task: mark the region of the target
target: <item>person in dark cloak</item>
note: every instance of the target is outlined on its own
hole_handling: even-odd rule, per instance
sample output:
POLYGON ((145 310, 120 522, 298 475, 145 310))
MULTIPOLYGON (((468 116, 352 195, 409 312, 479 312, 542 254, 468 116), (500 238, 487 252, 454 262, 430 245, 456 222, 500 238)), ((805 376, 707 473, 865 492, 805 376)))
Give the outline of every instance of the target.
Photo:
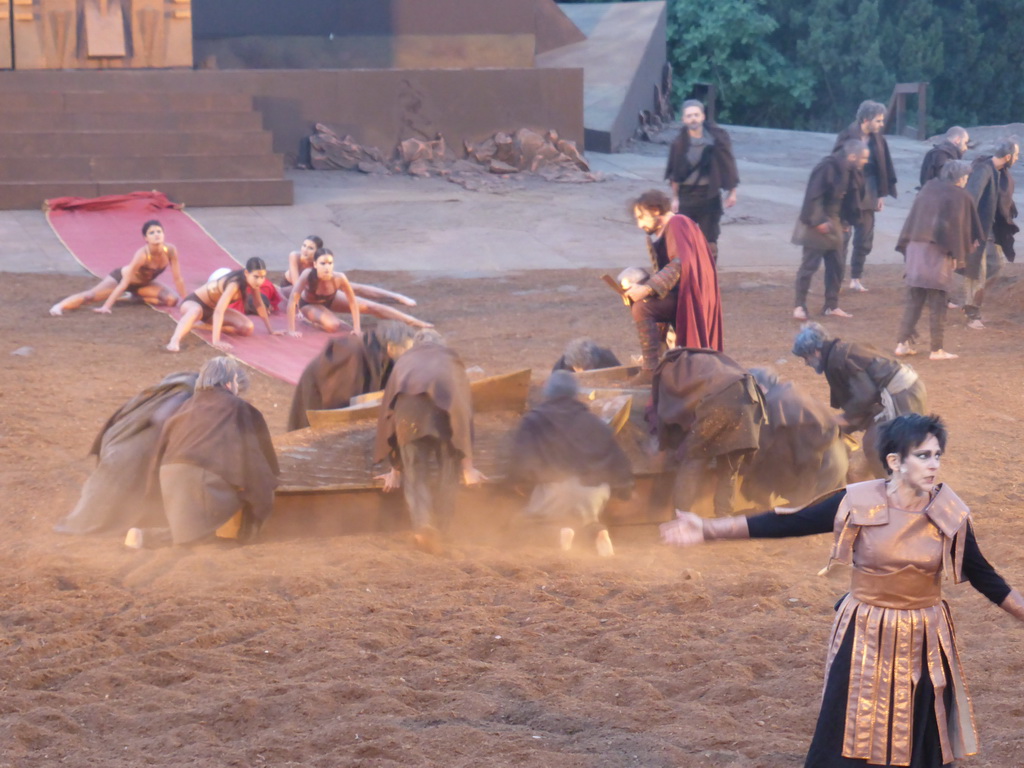
POLYGON ((992 155, 984 155, 975 159, 965 188, 975 202, 984 237, 982 243, 969 254, 964 271, 964 284, 965 294, 963 308, 968 320, 968 327, 975 330, 985 329, 981 314, 986 282, 998 272, 1004 261, 1014 261, 1014 237, 1018 229, 1014 221, 1018 213, 1013 198, 1015 186, 1010 170, 1019 158, 1019 144, 1014 140, 1005 140, 996 147, 992 155))
POLYGON ((654 375, 651 407, 660 449, 671 452, 679 462, 673 493, 673 502, 678 509, 691 510, 701 496, 703 482, 709 478, 713 487, 713 507, 715 515, 731 514, 732 498, 741 469, 758 448, 760 433, 766 419, 764 399, 752 375, 728 356, 714 350, 685 348, 676 348, 667 352, 654 375))
POLYGON ((751 372, 760 388, 765 402, 766 420, 760 431, 758 449, 743 473, 741 486, 744 496, 763 508, 774 506, 773 497, 781 497, 790 506, 804 504, 845 484, 849 463, 849 455, 833 411, 792 382, 782 382, 774 371, 766 368, 752 368, 751 372))
POLYGON ((898 333, 895 353, 898 357, 917 354, 914 348, 917 324, 926 303, 930 310, 931 360, 956 359, 957 355, 943 350, 943 337, 946 313, 955 267, 964 268, 968 255, 985 239, 973 199, 964 189, 971 166, 966 161, 950 160, 943 166, 939 178, 928 181, 916 197, 897 242, 896 250, 904 254, 906 263, 905 277, 907 288, 905 308, 898 333))
POLYGON ((843 262, 852 242, 852 251, 850 259, 851 276, 850 289, 859 292, 867 291, 861 282, 866 258, 873 248, 876 212, 882 211, 885 197, 890 196, 895 199, 897 195, 895 170, 884 134, 886 107, 878 102, 868 100, 861 103, 854 122, 838 134, 833 151, 840 150, 848 140, 863 140, 868 146, 870 155, 867 164, 863 167, 862 180, 855 184, 854 191, 859 193, 859 218, 843 239, 843 262))
POLYGON ((662 339, 658 323, 666 322, 674 324, 678 346, 723 350, 723 332, 721 300, 717 275, 705 238, 691 219, 672 212, 669 198, 660 190, 649 190, 630 203, 637 224, 647 235, 648 248, 652 262, 652 274, 646 282, 636 284, 626 290, 625 295, 632 303, 631 312, 638 331, 643 358, 642 369, 635 384, 649 383, 657 364, 662 339))
POLYGON ((884 477, 885 470, 870 447, 874 444, 880 427, 897 416, 906 413, 927 412, 927 397, 924 384, 913 369, 893 356, 865 343, 844 341, 830 336, 821 324, 810 322, 804 325, 795 337, 792 353, 801 359, 817 373, 824 375, 829 385, 831 406, 843 412, 836 418, 844 433, 864 432, 861 442, 868 465, 875 477, 884 477))
POLYGON ((395 321, 384 321, 361 335, 352 334, 331 338, 319 355, 308 364, 297 383, 288 418, 287 429, 292 431, 308 427, 307 411, 348 407, 353 397, 383 389, 395 360, 411 346, 415 331, 406 324, 395 321))
POLYGON ((724 209, 733 207, 736 202, 739 177, 729 134, 715 123, 706 121, 705 107, 701 101, 691 99, 683 102, 681 116, 683 127, 671 146, 664 178, 671 183, 674 199, 673 210, 686 216, 697 224, 706 240, 714 262, 717 263, 721 219, 724 209))
POLYGON ((967 130, 959 126, 953 126, 946 131, 943 141, 933 146, 926 154, 923 159, 920 174, 920 188, 924 187, 928 181, 939 178, 939 174, 945 163, 951 160, 961 160, 969 145, 969 134, 967 130))
POLYGON ((850 589, 837 604, 826 663, 825 682, 817 724, 804 764, 805 768, 852 768, 856 766, 908 766, 912 768, 950 768, 958 759, 978 751, 978 739, 949 607, 943 597, 943 581, 969 584, 1017 620, 1024 621, 1024 597, 998 574, 982 554, 975 533, 971 511, 948 485, 936 481, 948 434, 940 418, 911 413, 887 422, 873 451, 886 468, 885 479, 854 483, 801 510, 783 510, 746 517, 706 520, 680 512, 676 521, 662 525, 663 541, 681 547, 724 539, 779 538, 834 533, 834 541, 826 572, 836 564, 849 567, 850 589))
POLYGON ((634 484, 630 461, 618 444, 610 427, 578 400, 578 386, 575 376, 567 371, 555 371, 544 385, 543 402, 523 416, 513 439, 507 478, 511 485, 531 495, 525 513, 527 518, 548 522, 562 522, 561 545, 563 550, 571 549, 576 529, 581 525, 587 539, 594 542, 600 556, 610 556, 615 553, 608 531, 600 518, 612 494, 627 498, 634 484))
POLYGON ((464 364, 456 352, 445 345, 444 340, 436 331, 426 329, 417 333, 412 347, 398 358, 387 381, 377 426, 374 462, 389 460, 392 469, 381 477, 385 493, 402 487, 418 547, 429 552, 438 552, 442 535, 448 534, 454 511, 456 492, 460 478, 465 485, 473 486, 487 479, 473 466, 471 392, 464 364))
POLYGON ((844 234, 860 217, 856 194, 850 191, 869 157, 867 145, 859 140, 849 140, 837 151, 820 161, 810 174, 801 210, 791 241, 803 247, 802 260, 797 272, 795 286, 794 319, 807 320, 807 297, 812 280, 820 265, 824 262, 824 298, 823 313, 846 319, 853 316, 839 307, 839 298, 845 266, 842 247, 844 234))
POLYGON ((193 395, 197 373, 180 372, 168 375, 158 385, 147 388, 119 408, 106 422, 93 442, 90 453, 98 458, 97 466, 84 485, 79 500, 74 508, 55 528, 57 532, 77 535, 111 533, 122 535, 130 528, 158 525, 165 519, 158 487, 150 485, 148 473, 164 423, 193 395))
POLYGON ((268 427, 260 411, 238 396, 248 382, 240 363, 229 357, 216 357, 206 362, 200 370, 193 397, 164 424, 152 463, 152 473, 157 475, 166 519, 165 528, 131 528, 124 543, 133 548, 200 543, 217 539, 233 539, 241 543, 251 542, 272 512, 274 491, 278 483, 279 467, 268 427))
POLYGON ((623 365, 611 350, 600 346, 592 340, 587 338, 577 338, 568 343, 563 354, 554 365, 553 372, 562 371, 579 372, 607 368, 618 367, 623 365))

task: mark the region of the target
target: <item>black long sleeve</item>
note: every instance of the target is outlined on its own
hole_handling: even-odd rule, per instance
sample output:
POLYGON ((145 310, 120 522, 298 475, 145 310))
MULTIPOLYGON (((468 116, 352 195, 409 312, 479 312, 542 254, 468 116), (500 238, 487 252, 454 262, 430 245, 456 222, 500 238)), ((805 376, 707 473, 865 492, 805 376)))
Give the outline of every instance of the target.
MULTIPOLYGON (((820 501, 791 514, 768 512, 749 517, 747 520, 750 538, 781 538, 805 536, 833 532, 834 520, 841 502, 845 495, 844 488, 820 501)), ((973 588, 997 605, 1001 604, 1012 589, 986 559, 979 548, 972 525, 967 524, 963 566, 963 573, 973 588)))
POLYGON ((783 538, 814 535, 833 532, 834 522, 840 503, 845 496, 846 490, 841 488, 829 496, 796 512, 783 514, 772 511, 748 517, 747 522, 751 538, 783 538))
POLYGON ((963 567, 963 573, 973 587, 992 602, 998 605, 1004 601, 1011 591, 1011 587, 1007 583, 990 564, 981 552, 976 540, 972 525, 968 524, 966 534, 963 567))

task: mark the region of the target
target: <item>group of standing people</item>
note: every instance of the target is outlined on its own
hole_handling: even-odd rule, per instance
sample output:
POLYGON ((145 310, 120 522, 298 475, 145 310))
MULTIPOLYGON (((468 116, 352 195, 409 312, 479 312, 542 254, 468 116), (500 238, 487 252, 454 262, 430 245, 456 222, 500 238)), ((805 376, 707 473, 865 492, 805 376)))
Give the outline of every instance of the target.
MULTIPOLYGON (((1010 171, 1020 155, 1017 141, 1006 139, 971 163, 961 160, 969 144, 969 133, 955 125, 923 159, 920 175, 921 186, 899 236, 896 249, 905 256, 907 290, 904 311, 898 327, 895 354, 902 357, 916 355, 917 324, 926 305, 930 314, 930 360, 951 360, 959 356, 944 349, 944 331, 947 309, 960 306, 954 290, 955 272, 963 275, 962 305, 968 329, 984 330, 981 314, 986 280, 997 272, 1005 260, 1013 260, 1016 208, 1013 202, 1014 183, 1010 171)), ((849 250, 851 267, 849 291, 867 292, 862 280, 866 258, 873 248, 875 215, 882 210, 885 196, 896 197, 896 175, 883 130, 887 110, 879 102, 865 101, 859 108, 855 121, 838 135, 833 153, 821 160, 811 172, 793 239, 804 248, 796 279, 793 318, 808 320, 807 296, 814 273, 824 263, 824 315, 847 319, 853 316, 838 305, 849 250)))

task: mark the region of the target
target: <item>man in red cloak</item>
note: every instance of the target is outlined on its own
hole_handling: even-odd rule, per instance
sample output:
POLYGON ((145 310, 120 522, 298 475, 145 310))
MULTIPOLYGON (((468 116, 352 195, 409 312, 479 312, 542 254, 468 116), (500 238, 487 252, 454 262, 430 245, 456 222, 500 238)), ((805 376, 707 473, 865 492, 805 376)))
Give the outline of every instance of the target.
POLYGON ((633 201, 632 208, 638 227, 647 233, 652 266, 651 279, 626 289, 625 296, 632 301, 632 315, 638 331, 643 359, 641 377, 649 382, 658 363, 661 340, 658 323, 666 321, 675 325, 677 346, 692 348, 707 348, 722 352, 723 340, 721 303, 715 264, 704 235, 693 221, 684 215, 672 213, 670 198, 660 190, 650 190, 633 201))

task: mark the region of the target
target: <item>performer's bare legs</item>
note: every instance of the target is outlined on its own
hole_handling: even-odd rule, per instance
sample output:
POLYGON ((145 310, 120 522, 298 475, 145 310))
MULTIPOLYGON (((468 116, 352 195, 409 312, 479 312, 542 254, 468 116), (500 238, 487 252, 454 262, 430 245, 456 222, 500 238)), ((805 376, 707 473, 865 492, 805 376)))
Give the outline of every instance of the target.
POLYGON ((353 290, 358 297, 373 300, 391 300, 406 306, 412 307, 418 304, 415 300, 400 293, 394 292, 375 286, 355 283, 351 283, 353 290))
MULTIPOLYGON (((165 348, 169 351, 174 352, 180 351, 180 343, 182 339, 199 321, 203 313, 203 309, 196 301, 190 300, 182 304, 180 318, 171 339, 165 348)), ((242 336, 252 335, 254 331, 254 324, 244 314, 228 307, 224 313, 222 332, 242 336)))
MULTIPOLYGON (((118 282, 108 274, 93 288, 74 294, 53 305, 48 312, 53 316, 62 316, 64 311, 78 309, 84 304, 105 301, 117 286, 118 282)), ((155 283, 137 288, 133 293, 151 306, 176 306, 179 297, 172 290, 155 283)))

